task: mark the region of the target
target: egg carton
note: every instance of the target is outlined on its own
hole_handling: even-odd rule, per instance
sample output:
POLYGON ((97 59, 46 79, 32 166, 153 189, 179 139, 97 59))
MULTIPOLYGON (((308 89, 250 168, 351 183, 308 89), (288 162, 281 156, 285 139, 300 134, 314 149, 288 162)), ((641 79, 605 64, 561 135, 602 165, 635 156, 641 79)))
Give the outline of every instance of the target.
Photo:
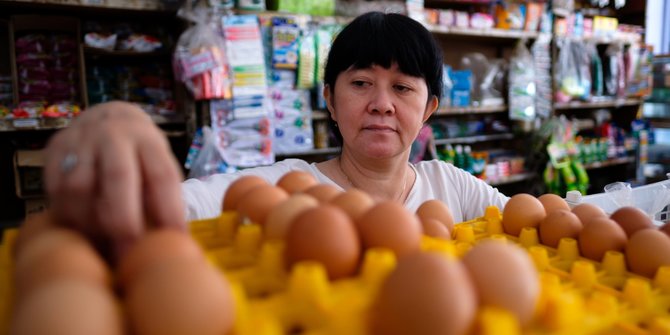
POLYGON ((13 265, 13 260, 11 252, 13 243, 18 233, 16 228, 4 229, 0 246, 0 335, 5 335, 9 333, 9 323, 11 314, 11 310, 13 291, 12 273, 13 265))
MULTIPOLYGON (((539 272, 541 291, 534 319, 522 332, 515 318, 508 312, 492 308, 482 308, 478 311, 474 327, 476 334, 610 334, 651 335, 670 334, 670 267, 661 267, 653 280, 627 272, 623 254, 615 251, 607 252, 601 263, 580 257, 577 242, 570 238, 563 238, 556 249, 541 245, 535 228, 524 228, 518 238, 502 233, 502 215, 497 207, 488 207, 483 217, 454 226, 453 240, 444 240, 423 236, 421 246, 422 251, 438 252, 448 257, 461 258, 477 243, 486 239, 496 239, 521 246, 533 260, 539 272)), ((341 334, 366 335, 366 315, 386 276, 394 270, 396 262, 395 254, 388 249, 374 248, 366 250, 358 274, 353 277, 330 281, 322 264, 314 262, 299 262, 288 271, 284 263, 282 241, 263 241, 261 226, 253 223, 238 225, 239 217, 235 212, 225 212, 217 218, 192 222, 189 227, 191 236, 203 247, 209 261, 223 272, 231 283, 235 300, 235 335, 257 334, 262 335, 294 334, 319 335, 341 334)), ((7 334, 11 305, 12 275, 11 244, 16 235, 16 230, 6 230, 0 245, 0 335, 7 334)))
MULTIPOLYGON (((661 267, 653 280, 627 272, 624 255, 615 251, 607 252, 601 263, 580 257, 577 241, 571 238, 562 239, 557 248, 540 245, 536 228, 524 228, 518 238, 503 233, 501 212, 497 207, 488 207, 483 217, 455 225, 452 240, 442 240, 424 236, 421 245, 423 251, 439 252, 448 257, 461 258, 472 246, 485 239, 497 239, 520 245, 533 260, 540 274, 541 294, 533 323, 521 332, 517 321, 507 312, 489 308, 479 309, 476 321, 477 334, 658 334, 670 334, 670 267, 661 267)), ((366 315, 378 290, 386 277, 395 267, 395 254, 383 248, 366 249, 358 276, 330 282, 322 265, 314 262, 300 262, 288 271, 284 265, 282 241, 263 241, 261 227, 254 223, 237 226, 238 218, 235 212, 225 212, 217 218, 192 222, 190 227, 192 235, 206 251, 208 259, 224 272, 235 288, 236 306, 235 335, 258 334, 262 335, 279 334, 366 334, 366 315)))

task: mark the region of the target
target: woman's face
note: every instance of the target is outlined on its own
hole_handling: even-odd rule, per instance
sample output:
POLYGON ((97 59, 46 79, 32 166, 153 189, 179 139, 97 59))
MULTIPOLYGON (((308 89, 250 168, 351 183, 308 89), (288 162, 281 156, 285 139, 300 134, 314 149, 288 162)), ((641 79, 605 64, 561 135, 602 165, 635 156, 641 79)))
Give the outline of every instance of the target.
POLYGON ((361 69, 351 68, 339 74, 333 92, 326 86, 324 93, 331 116, 337 123, 344 140, 344 144, 347 150, 355 150, 367 157, 376 158, 389 158, 407 152, 423 124, 438 106, 438 99, 434 96, 428 99, 428 88, 425 79, 404 74, 400 71, 396 63, 388 69, 375 65, 369 68, 361 69))

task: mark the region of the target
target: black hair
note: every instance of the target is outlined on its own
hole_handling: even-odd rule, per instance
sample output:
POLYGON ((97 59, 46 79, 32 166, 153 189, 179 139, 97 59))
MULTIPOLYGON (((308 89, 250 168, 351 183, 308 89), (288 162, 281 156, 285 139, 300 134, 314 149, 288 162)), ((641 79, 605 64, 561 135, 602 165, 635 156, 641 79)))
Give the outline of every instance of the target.
MULTIPOLYGON (((328 85, 332 96, 338 75, 352 67, 356 69, 364 69, 376 65, 389 69, 396 62, 400 71, 408 75, 424 78, 427 84, 429 101, 433 96, 441 98, 443 74, 443 61, 441 49, 430 32, 420 23, 402 14, 374 12, 370 12, 359 16, 346 26, 337 36, 333 42, 325 65, 324 84, 328 85)), ((329 126, 342 145, 342 137, 333 120, 329 118, 329 126)))

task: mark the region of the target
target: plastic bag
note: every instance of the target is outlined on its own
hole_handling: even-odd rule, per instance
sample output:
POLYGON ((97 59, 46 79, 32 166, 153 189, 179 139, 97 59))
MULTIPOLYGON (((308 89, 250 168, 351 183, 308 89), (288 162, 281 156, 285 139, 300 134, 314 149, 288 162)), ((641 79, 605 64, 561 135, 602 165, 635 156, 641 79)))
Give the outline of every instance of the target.
POLYGON ((202 6, 192 10, 184 9, 180 10, 181 16, 195 23, 195 25, 188 29, 180 36, 174 54, 173 63, 176 77, 185 84, 196 100, 213 99, 232 99, 232 82, 230 76, 230 71, 226 56, 224 41, 215 28, 216 17, 211 15, 211 10, 202 6))
POLYGON ((561 102, 567 102, 574 98, 585 99, 589 98, 591 87, 591 75, 590 68, 591 64, 589 54, 583 43, 576 41, 564 40, 560 42, 560 49, 556 71, 556 78, 558 89, 556 93, 556 101, 561 102))
POLYGON ((227 167, 218 149, 217 144, 216 136, 209 127, 205 126, 202 130, 202 146, 192 162, 190 162, 190 170, 187 178, 196 178, 201 179, 214 174, 225 172, 227 167))
POLYGON ((535 74, 534 67, 529 65, 533 63, 533 58, 524 41, 519 41, 510 60, 509 77, 509 117, 514 120, 529 121, 534 120, 536 116, 535 107, 535 97, 536 93, 535 82, 535 74))

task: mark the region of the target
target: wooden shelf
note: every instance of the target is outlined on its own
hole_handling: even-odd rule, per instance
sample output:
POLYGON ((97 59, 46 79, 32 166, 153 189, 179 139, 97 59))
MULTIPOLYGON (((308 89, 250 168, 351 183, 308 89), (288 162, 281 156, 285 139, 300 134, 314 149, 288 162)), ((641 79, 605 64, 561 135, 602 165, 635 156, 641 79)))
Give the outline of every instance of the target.
POLYGON ((610 166, 621 165, 633 163, 636 161, 636 157, 622 157, 620 158, 616 158, 605 161, 586 164, 584 164, 584 168, 588 170, 602 168, 610 166))
POLYGON ((0 5, 7 5, 31 7, 41 7, 46 9, 51 8, 73 8, 89 10, 109 10, 124 11, 147 12, 165 13, 174 15, 178 9, 174 7, 165 6, 163 2, 159 0, 144 0, 140 1, 118 0, 107 1, 99 0, 12 0, 0 0, 0 5))
POLYGON ((501 134, 479 135, 473 136, 452 138, 436 139, 435 142, 436 145, 451 144, 468 144, 480 142, 500 140, 508 140, 514 138, 514 134, 510 133, 503 133, 501 134))
POLYGON ((508 110, 506 105, 499 106, 487 106, 477 107, 473 106, 465 107, 451 107, 441 108, 436 111, 435 115, 443 116, 446 115, 453 115, 476 114, 481 114, 500 113, 505 112, 508 110))
POLYGON ((329 113, 325 111, 321 110, 313 110, 312 113, 312 120, 328 120, 329 118, 329 113))
POLYGON ((643 101, 639 99, 617 99, 613 100, 599 101, 589 102, 573 101, 565 103, 554 103, 554 108, 557 110, 584 109, 609 108, 615 108, 625 106, 631 106, 640 105, 643 101))
MULTIPOLYGON (((62 118, 32 118, 10 119, 0 119, 0 132, 32 131, 45 130, 56 130, 68 127, 73 119, 64 117, 62 118)), ((175 117, 171 118, 159 115, 150 115, 151 119, 158 125, 169 125, 180 124, 184 122, 183 117, 175 117)), ((184 136, 178 131, 167 131, 166 135, 173 137, 178 136, 184 136)))
POLYGON ((527 180, 529 180, 535 177, 535 173, 518 173, 520 174, 515 174, 510 176, 501 178, 494 180, 487 180, 487 183, 492 186, 497 186, 509 184, 527 180))
POLYGON ((4 119, 0 120, 0 132, 32 131, 47 130, 55 130, 67 127, 71 122, 71 118, 23 118, 19 119, 4 119))
POLYGON ((524 38, 531 39, 537 38, 539 34, 538 32, 518 30, 507 30, 494 28, 486 29, 463 28, 459 27, 451 27, 431 25, 426 25, 427 29, 436 34, 458 36, 503 39, 510 39, 515 40, 524 38))

